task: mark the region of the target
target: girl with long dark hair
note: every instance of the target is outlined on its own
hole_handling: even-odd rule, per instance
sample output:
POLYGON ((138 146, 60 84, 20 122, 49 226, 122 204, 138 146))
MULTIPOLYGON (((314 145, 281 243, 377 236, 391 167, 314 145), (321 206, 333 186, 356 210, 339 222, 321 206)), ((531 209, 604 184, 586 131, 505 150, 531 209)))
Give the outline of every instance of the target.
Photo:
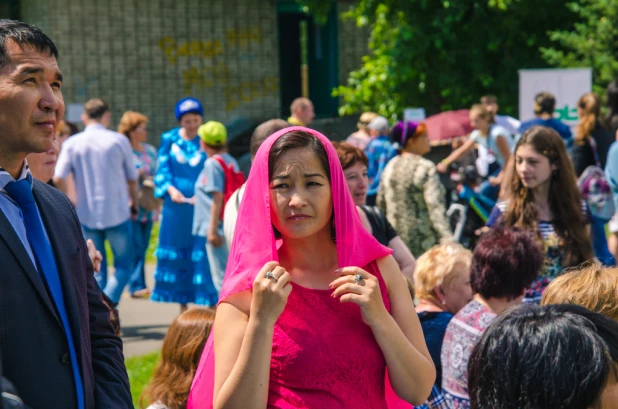
POLYGON ((556 131, 545 127, 533 127, 523 134, 517 144, 510 179, 506 185, 506 199, 498 202, 489 219, 487 225, 492 226, 496 224, 519 227, 529 231, 534 234, 544 252, 545 258, 542 272, 526 295, 526 301, 539 301, 543 291, 550 281, 568 267, 572 267, 592 258, 593 254, 589 231, 590 216, 587 207, 583 201, 577 186, 574 171, 563 141, 556 131))

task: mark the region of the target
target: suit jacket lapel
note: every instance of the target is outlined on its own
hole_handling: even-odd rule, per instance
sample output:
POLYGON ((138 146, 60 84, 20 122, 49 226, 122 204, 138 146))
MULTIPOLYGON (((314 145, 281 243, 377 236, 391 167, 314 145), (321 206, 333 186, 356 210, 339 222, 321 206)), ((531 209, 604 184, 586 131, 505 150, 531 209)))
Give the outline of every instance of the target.
POLYGON ((8 219, 3 212, 0 212, 0 235, 5 241, 9 248, 23 268, 23 270, 30 280, 34 287, 50 310, 53 316, 60 322, 44 284, 20 239, 8 219))
POLYGON ((66 227, 62 226, 58 216, 63 210, 58 206, 45 193, 42 189, 38 189, 37 184, 42 182, 34 181, 34 196, 53 250, 62 287, 64 296, 65 305, 73 336, 78 354, 81 350, 80 333, 80 312, 77 303, 76 293, 73 278, 70 273, 71 269, 68 260, 68 255, 76 250, 68 245, 67 241, 61 237, 61 232, 66 231, 66 227))

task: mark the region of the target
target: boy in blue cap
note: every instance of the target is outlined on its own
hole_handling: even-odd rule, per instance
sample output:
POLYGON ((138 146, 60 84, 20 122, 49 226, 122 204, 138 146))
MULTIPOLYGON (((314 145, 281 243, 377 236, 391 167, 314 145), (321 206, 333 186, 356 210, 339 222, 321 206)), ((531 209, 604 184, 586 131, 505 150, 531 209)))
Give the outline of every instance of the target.
POLYGON ((228 251, 223 232, 222 214, 226 201, 233 192, 244 183, 244 176, 240 171, 238 163, 227 151, 227 130, 223 124, 214 121, 210 121, 198 128, 198 135, 200 139, 201 148, 208 156, 203 169, 195 185, 195 206, 193 226, 193 234, 202 236, 207 238, 206 249, 208 256, 212 278, 215 287, 220 293, 227 261, 228 251))

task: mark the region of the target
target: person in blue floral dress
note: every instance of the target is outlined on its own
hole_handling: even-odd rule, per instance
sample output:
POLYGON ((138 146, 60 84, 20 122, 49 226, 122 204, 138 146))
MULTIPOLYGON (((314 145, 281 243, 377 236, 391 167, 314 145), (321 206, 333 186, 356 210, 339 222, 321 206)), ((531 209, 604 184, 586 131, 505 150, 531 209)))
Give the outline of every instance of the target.
POLYGON ((155 287, 151 297, 152 301, 179 303, 183 312, 189 303, 211 306, 216 304, 218 295, 212 282, 205 247, 205 238, 192 235, 192 228, 194 209, 194 187, 206 159, 206 154, 201 150, 197 130, 203 121, 203 107, 197 99, 185 98, 177 103, 175 113, 180 126, 167 132, 162 135, 158 155, 159 161, 155 178, 155 197, 163 198, 163 203, 159 236, 159 243, 155 253, 157 260, 157 267, 155 273, 155 287))

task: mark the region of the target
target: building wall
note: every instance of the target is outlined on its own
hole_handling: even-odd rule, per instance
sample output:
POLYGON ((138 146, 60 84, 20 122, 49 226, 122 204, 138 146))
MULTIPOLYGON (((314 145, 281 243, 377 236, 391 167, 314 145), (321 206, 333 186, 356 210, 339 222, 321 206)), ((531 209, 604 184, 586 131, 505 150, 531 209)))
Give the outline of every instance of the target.
MULTIPOLYGON (((359 68, 362 63, 362 57, 368 53, 368 46, 369 30, 366 26, 362 27, 358 27, 354 19, 340 17, 339 22, 339 58, 340 84, 345 85, 347 81, 350 72, 359 68)), ((341 2, 339 5, 339 12, 342 14, 349 10, 355 2, 341 2)))
MULTIPOLYGON (((91 98, 98 97, 107 100, 112 108, 112 123, 117 124, 123 111, 134 110, 146 114, 150 120, 150 139, 156 144, 161 132, 176 126, 173 110, 176 101, 186 96, 198 97, 205 107, 205 120, 213 119, 225 122, 241 116, 257 121, 287 114, 285 107, 280 107, 276 15, 276 2, 270 0, 21 0, 21 15, 23 20, 40 26, 55 41, 60 53, 59 63, 65 78, 63 93, 69 111, 91 98)), ((360 57, 365 51, 348 23, 340 32, 340 78, 347 77, 347 71, 360 65, 360 57)))

